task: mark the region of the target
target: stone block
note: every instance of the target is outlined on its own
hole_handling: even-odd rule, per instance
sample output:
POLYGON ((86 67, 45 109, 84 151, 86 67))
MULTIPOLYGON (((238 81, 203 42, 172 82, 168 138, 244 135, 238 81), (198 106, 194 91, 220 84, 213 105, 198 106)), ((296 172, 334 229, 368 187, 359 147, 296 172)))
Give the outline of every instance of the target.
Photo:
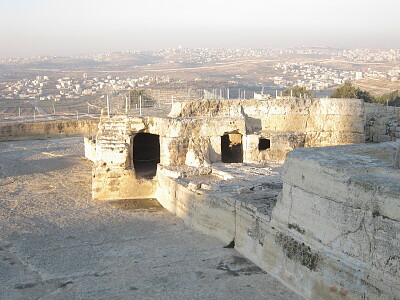
POLYGON ((392 140, 392 137, 389 135, 378 135, 377 141, 380 143, 384 142, 388 142, 392 140))
POLYGON ((394 163, 397 168, 400 169, 400 140, 399 138, 396 142, 396 150, 394 159, 394 163))

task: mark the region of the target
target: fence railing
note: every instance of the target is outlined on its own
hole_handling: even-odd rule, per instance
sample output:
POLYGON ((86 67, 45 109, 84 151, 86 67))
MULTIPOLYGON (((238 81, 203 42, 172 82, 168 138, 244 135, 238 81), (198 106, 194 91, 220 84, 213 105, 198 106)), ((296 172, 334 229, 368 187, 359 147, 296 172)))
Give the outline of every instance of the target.
POLYGON ((202 99, 212 100, 213 99, 223 100, 234 99, 244 99, 249 97, 252 93, 240 88, 213 88, 209 89, 192 89, 173 91, 175 90, 146 90, 146 94, 133 97, 131 91, 127 91, 100 96, 99 98, 86 101, 82 99, 64 100, 53 102, 34 100, 16 100, 10 101, 2 107, 0 101, 0 122, 31 122, 49 120, 57 120, 74 119, 79 120, 97 118, 103 113, 110 116, 117 115, 137 115, 145 116, 153 115, 168 114, 173 104, 177 101, 194 101, 202 99))

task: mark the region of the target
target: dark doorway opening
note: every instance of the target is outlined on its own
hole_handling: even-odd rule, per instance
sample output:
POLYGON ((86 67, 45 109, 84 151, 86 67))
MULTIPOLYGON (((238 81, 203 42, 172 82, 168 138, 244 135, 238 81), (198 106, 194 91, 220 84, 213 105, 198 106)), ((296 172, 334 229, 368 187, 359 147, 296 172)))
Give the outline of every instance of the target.
POLYGON ((146 133, 137 133, 133 140, 133 162, 136 175, 137 179, 143 178, 152 179, 156 174, 157 169, 157 165, 160 161, 160 148, 159 135, 157 135, 146 133))
POLYGON ((266 150, 270 148, 271 148, 271 144, 269 139, 260 138, 259 141, 258 148, 261 152, 261 150, 266 150))
POLYGON ((221 137, 221 161, 225 163, 242 163, 243 161, 243 156, 242 135, 240 134, 226 134, 221 137))

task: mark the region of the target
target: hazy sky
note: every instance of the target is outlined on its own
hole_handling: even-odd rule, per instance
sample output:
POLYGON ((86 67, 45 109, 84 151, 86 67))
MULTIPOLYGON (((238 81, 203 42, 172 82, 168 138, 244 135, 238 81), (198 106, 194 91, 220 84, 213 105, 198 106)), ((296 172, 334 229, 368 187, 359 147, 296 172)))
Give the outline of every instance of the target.
POLYGON ((167 0, 0 0, 0 57, 30 56, 47 54, 56 55, 95 53, 112 51, 154 49, 182 46, 187 47, 279 47, 310 46, 400 48, 400 0, 394 0, 245 0, 167 0))

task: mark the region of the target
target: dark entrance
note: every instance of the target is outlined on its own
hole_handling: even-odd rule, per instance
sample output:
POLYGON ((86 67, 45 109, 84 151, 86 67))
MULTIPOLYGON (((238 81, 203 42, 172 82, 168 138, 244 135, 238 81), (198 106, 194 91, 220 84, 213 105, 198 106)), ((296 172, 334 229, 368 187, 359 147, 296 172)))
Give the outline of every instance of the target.
POLYGON ((260 151, 269 149, 271 146, 270 140, 268 139, 261 138, 260 137, 259 142, 258 148, 260 151))
POLYGON ((242 163, 243 161, 243 151, 242 140, 242 136, 243 135, 234 133, 232 134, 226 134, 221 137, 221 161, 225 163, 242 163))
POLYGON ((146 133, 137 133, 133 140, 133 162, 136 175, 137 179, 143 178, 152 179, 156 174, 157 169, 157 165, 160 161, 160 148, 159 135, 157 135, 146 133))

